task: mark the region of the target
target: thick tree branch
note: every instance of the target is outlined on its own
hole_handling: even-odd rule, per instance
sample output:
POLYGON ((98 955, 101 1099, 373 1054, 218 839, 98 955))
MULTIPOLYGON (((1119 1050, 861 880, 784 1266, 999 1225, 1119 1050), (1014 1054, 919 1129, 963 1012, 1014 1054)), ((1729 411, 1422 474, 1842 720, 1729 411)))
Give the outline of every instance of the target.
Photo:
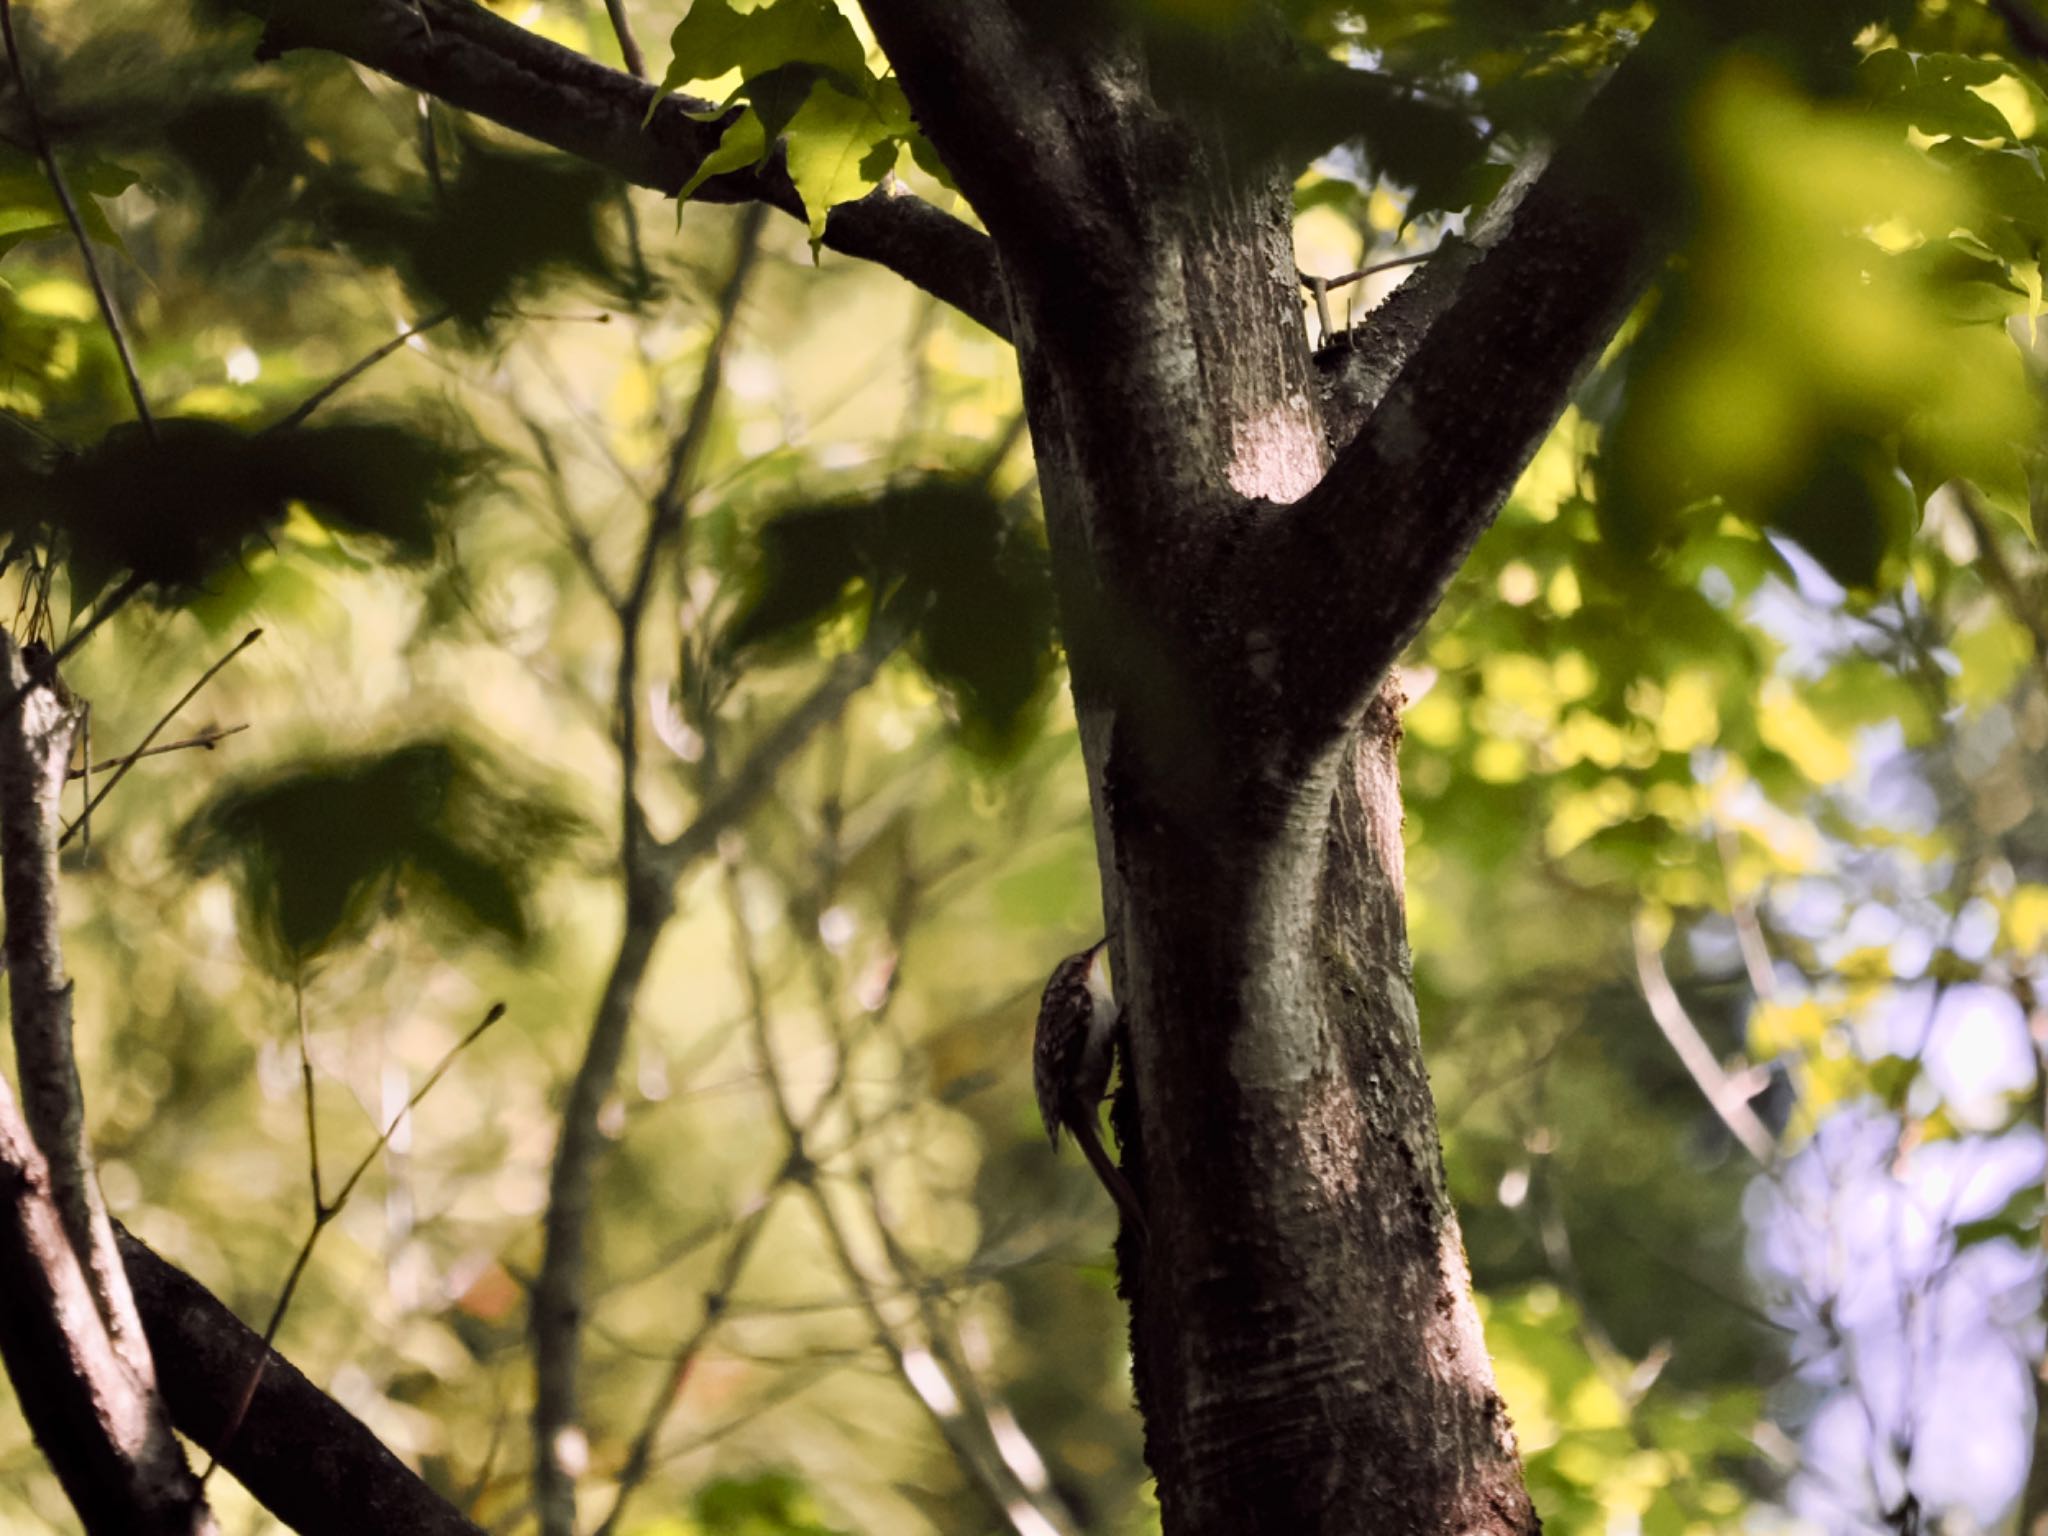
POLYGON ((58 923, 56 834, 57 808, 79 711, 54 681, 33 684, 34 663, 0 632, 0 679, 21 701, 0 718, 0 879, 4 892, 11 1018, 23 1093, 21 1105, 0 1085, 0 1349, 30 1426, 89 1533, 211 1533, 214 1524, 156 1391, 154 1368, 85 1146, 82 1102, 71 1041, 71 985, 64 975, 58 923))
POLYGON ((1371 324, 1363 340, 1370 359, 1324 402, 1334 425, 1368 414, 1315 491, 1264 521, 1247 554, 1247 578, 1270 646, 1262 662, 1296 747, 1317 754, 1341 739, 1373 696, 1382 676, 1434 610, 1445 587, 1668 250, 1676 228, 1667 190, 1651 173, 1669 168, 1642 149, 1668 115, 1673 86, 1666 60, 1645 44, 1602 90, 1567 143, 1468 241, 1451 246, 1390 300, 1390 315, 1371 324))
POLYGON ((230 1442, 220 1448, 222 1465, 268 1510, 300 1536, 354 1536, 363 1532, 406 1532, 421 1536, 481 1536, 481 1532, 386 1448, 371 1431, 272 1349, 199 1282, 122 1230, 119 1248, 160 1373, 163 1394, 177 1428, 202 1447, 215 1448, 236 1415, 252 1378, 258 1385, 230 1442))
MULTIPOLYGON (((649 115, 655 87, 536 35, 468 0, 280 0, 264 6, 244 1, 267 20, 258 56, 270 59, 293 49, 315 48, 340 54, 436 98, 596 164, 637 185, 675 194, 719 140, 726 120, 700 121, 688 115, 710 105, 679 96, 666 99, 649 115)), ((824 234, 827 248, 884 265, 998 334, 1008 336, 1008 318, 991 241, 972 227, 906 192, 886 188, 832 211, 824 234)), ((698 200, 721 202, 761 201, 801 218, 801 201, 779 160, 764 169, 714 176, 692 194, 698 200)))

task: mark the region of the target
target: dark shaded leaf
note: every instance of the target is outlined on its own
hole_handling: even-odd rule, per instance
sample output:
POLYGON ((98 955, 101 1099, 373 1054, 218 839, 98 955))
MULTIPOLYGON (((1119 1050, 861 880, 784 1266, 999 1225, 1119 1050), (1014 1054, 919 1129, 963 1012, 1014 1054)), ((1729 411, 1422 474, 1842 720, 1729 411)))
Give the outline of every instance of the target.
POLYGON ((324 222, 334 237, 365 256, 393 266, 423 308, 449 308, 466 330, 480 333, 503 309, 568 272, 610 285, 618 276, 599 232, 599 213, 613 186, 604 172, 566 157, 505 149, 473 133, 459 133, 455 169, 438 196, 424 184, 408 195, 385 195, 354 184, 330 183, 320 199, 324 222))
POLYGON ((1034 730, 1053 664, 1054 622, 1046 554, 1035 526, 1014 524, 980 479, 934 476, 887 490, 870 501, 845 500, 790 509, 770 518, 759 533, 760 557, 747 600, 726 631, 724 643, 734 649, 806 637, 855 590, 915 619, 910 651, 953 705, 964 742, 981 754, 1000 757, 1012 752, 1034 730))
POLYGON ((298 759, 283 769, 228 785, 216 793, 179 833, 178 855, 196 873, 231 870, 257 950, 283 973, 367 930, 384 898, 416 899, 457 934, 488 932, 521 946, 532 930, 524 893, 532 887, 532 867, 555 857, 582 823, 553 792, 521 779, 467 742, 434 739, 366 755, 298 759))
POLYGON ((477 466, 477 455, 412 425, 367 420, 341 421, 255 435, 211 419, 160 419, 155 440, 136 423, 117 425, 88 450, 65 457, 23 495, 26 510, 69 555, 75 591, 83 598, 120 573, 133 573, 170 599, 189 594, 281 520, 295 501, 336 531, 373 537, 402 559, 419 559, 431 554, 443 514, 477 466))

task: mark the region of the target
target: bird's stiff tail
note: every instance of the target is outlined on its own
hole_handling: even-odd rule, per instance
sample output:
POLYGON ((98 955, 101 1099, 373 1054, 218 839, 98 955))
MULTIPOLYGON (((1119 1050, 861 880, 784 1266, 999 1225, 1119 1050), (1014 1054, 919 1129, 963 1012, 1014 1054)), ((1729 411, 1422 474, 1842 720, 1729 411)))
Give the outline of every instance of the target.
POLYGON ((1126 1223, 1134 1227, 1142 1238, 1149 1240, 1149 1232, 1139 1200, 1129 1181, 1107 1153, 1092 1115, 1079 1119, 1069 1127, 1102 1184, 1115 1200, 1126 1223))

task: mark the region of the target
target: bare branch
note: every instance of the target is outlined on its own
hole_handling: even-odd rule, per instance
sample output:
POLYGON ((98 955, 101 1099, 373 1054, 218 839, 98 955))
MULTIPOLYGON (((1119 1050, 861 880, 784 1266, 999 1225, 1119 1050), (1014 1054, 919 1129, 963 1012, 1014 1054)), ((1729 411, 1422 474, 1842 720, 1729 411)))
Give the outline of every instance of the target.
POLYGON ((364 356, 316 389, 297 406, 265 430, 270 431, 287 431, 304 423, 314 412, 375 365, 407 345, 414 339, 446 322, 453 314, 453 310, 443 309, 398 331, 396 335, 364 356))
POLYGON ((614 683, 614 724, 620 768, 620 866, 625 912, 619 948, 598 1005, 565 1108, 550 1175, 541 1264, 534 1286, 530 1319, 537 1385, 533 1413, 536 1500, 545 1534, 569 1536, 575 1525, 575 1488, 564 1440, 576 1427, 586 1246, 595 1165, 605 1140, 597 1124, 604 1101, 612 1093, 642 982, 659 937, 673 912, 677 867, 650 837, 639 795, 639 655, 643 622, 662 556, 681 536, 696 467, 721 392, 725 356, 758 251, 761 216, 755 208, 744 220, 732 268, 719 296, 719 321, 707 346, 688 416, 672 447, 662 485, 653 498, 631 584, 614 605, 621 642, 614 683))
MULTIPOLYGON (((88 825, 91 812, 111 794, 137 761, 149 754, 154 740, 178 713, 222 670, 260 637, 263 632, 260 628, 251 631, 227 653, 209 667, 158 720, 145 735, 140 746, 120 760, 115 773, 86 804, 80 815, 78 826, 88 825)), ((66 830, 58 840, 58 848, 63 848, 75 828, 66 830)))
POLYGON ((1762 1168, 1770 1170, 1777 1162, 1777 1140, 1750 1107, 1744 1087, 1726 1073, 1699 1032, 1670 981, 1656 939, 1640 917, 1633 927, 1639 984, 1654 1019, 1711 1108, 1730 1133, 1762 1168))
MULTIPOLYGON (((269 59, 299 47, 333 51, 446 102, 599 165, 633 183, 674 195, 719 141, 728 119, 696 120, 711 104, 678 95, 657 100, 654 86, 553 43, 467 0, 295 0, 265 5, 243 2, 267 20, 260 55, 269 59)), ((831 211, 823 241, 829 249, 882 264, 999 335, 1008 336, 1008 319, 992 243, 972 227, 897 187, 884 187, 860 201, 831 211)), ((715 175, 691 195, 699 201, 764 203, 801 218, 802 204, 779 159, 762 169, 715 175)))
POLYGON ((594 1536, 612 1536, 631 1497, 651 1471, 656 1438, 682 1393, 698 1356, 726 1315, 733 1291, 773 1208, 773 1189, 732 1227, 713 1282, 705 1294, 700 1321, 676 1348, 618 1476, 613 1503, 594 1536))
POLYGON ((643 56, 630 24, 624 0, 605 0, 608 17, 628 72, 635 78, 643 81, 649 78, 643 56))
POLYGON ((276 1298, 247 1377, 215 1434, 206 1440, 212 1456, 201 1478, 202 1484, 226 1458, 257 1397, 267 1366, 277 1357, 271 1349, 322 1233, 344 1210, 356 1186, 395 1133, 462 1054, 507 1012, 502 1001, 492 1004, 480 1021, 445 1053, 360 1158, 331 1201, 322 1196, 314 1115, 313 1081, 310 1060, 305 1051, 303 996, 295 985, 300 1036, 313 1214, 309 1227, 276 1298))
POLYGON ((196 749, 210 751, 221 741, 250 728, 247 722, 230 726, 208 726, 188 737, 96 761, 88 768, 83 766, 70 769, 69 778, 84 779, 88 772, 100 773, 149 757, 196 749))
POLYGON ((176 1427, 201 1447, 219 1447, 220 1463, 271 1513, 300 1536, 355 1536, 368 1531, 408 1532, 418 1536, 482 1536, 482 1532, 386 1448, 372 1432, 273 1350, 205 1287, 123 1230, 119 1245, 160 1371, 162 1389, 176 1427), (258 1386, 244 1411, 242 1396, 252 1380, 258 1386), (225 1445, 225 1430, 239 1416, 242 1423, 225 1445))
POLYGON ((168 1427, 161 1402, 137 1382, 112 1347, 50 1191, 50 1172, 30 1136, 4 1080, 0 1077, 0 1295, 0 1349, 24 1416, 90 1536, 116 1536, 129 1532, 183 1536, 214 1529, 197 1485, 168 1427))
POLYGON ((29 658, 8 639, 0 639, 0 672, 12 686, 28 690, 24 703, 0 725, 0 872, 4 872, 7 964, 12 1024, 26 1122, 47 1165, 51 1193, 73 1250, 92 1283, 96 1307, 121 1357, 140 1382, 149 1379, 148 1353, 120 1267, 85 1139, 82 1092, 73 1051, 72 984, 64 973, 58 912, 56 818, 80 709, 58 685, 34 687, 29 658))
POLYGON ((1047 1536, 1060 1530, 988 1445, 979 1444, 958 1393, 931 1350, 888 1317, 877 1288, 861 1264, 845 1222, 815 1178, 809 1150, 810 1121, 799 1117, 775 1051, 767 992, 741 908, 736 864, 728 861, 724 874, 729 923, 752 1015, 755 1051, 769 1093, 770 1107, 783 1133, 789 1167, 804 1171, 799 1180, 836 1261, 867 1318, 876 1341, 953 1452, 956 1461, 1016 1536, 1047 1536))
POLYGON ((118 310, 100 271, 89 234, 57 160, 31 90, 16 39, 10 0, 0 0, 0 32, 33 145, 76 243, 105 326, 120 363, 139 421, 152 441, 156 436, 156 426, 118 310))

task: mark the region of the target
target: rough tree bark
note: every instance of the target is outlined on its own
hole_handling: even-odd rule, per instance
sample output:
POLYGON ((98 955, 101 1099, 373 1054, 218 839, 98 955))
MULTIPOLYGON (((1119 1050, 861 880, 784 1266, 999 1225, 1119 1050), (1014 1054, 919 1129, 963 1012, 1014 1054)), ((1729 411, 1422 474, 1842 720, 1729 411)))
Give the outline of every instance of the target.
MULTIPOLYGON (((1169 1532, 1523 1533, 1537 1528, 1479 1331, 1420 1048, 1402 912, 1397 688, 1387 674, 1647 277, 1656 246, 1648 204, 1587 171, 1575 145, 1513 195, 1359 345, 1369 370, 1322 406, 1300 317, 1284 168, 1236 154, 1226 113, 1175 99, 1146 40, 1121 28, 1027 25, 1009 3, 868 0, 866 8, 915 108, 1001 250, 1052 539, 1095 815, 1114 966, 1132 1026, 1117 1121, 1152 1236, 1120 1249, 1148 1452, 1169 1532)), ((1228 38, 1235 77, 1259 76, 1261 38, 1228 38)))

